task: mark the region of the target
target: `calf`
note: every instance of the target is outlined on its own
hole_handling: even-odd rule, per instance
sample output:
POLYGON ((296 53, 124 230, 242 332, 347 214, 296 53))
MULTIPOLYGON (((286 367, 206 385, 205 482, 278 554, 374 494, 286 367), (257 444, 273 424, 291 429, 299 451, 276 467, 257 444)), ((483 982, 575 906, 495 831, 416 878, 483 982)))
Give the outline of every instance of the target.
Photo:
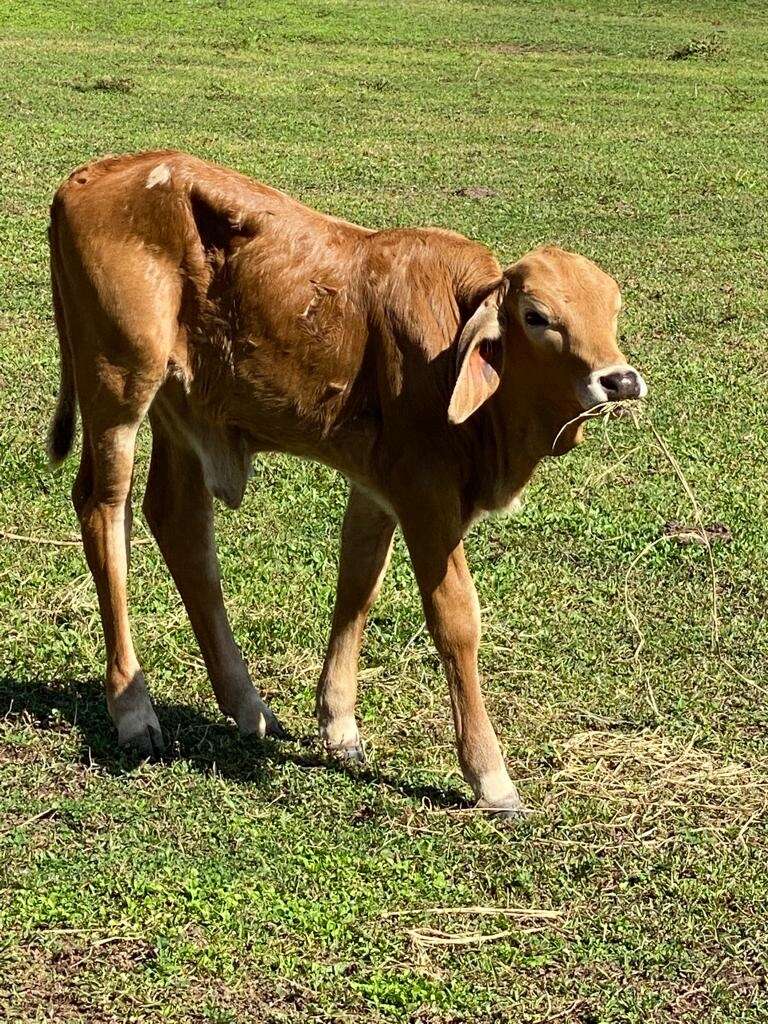
POLYGON ((503 271, 487 248, 449 231, 430 229, 372 231, 309 209, 277 190, 187 155, 169 151, 106 158, 77 169, 57 191, 51 210, 50 239, 54 308, 61 349, 61 385, 48 445, 53 463, 61 462, 72 446, 78 400, 84 441, 73 493, 86 555, 97 587, 107 647, 106 700, 121 743, 149 756, 162 750, 162 735, 132 643, 126 595, 135 439, 147 415, 154 434, 144 512, 191 618, 220 708, 246 734, 280 736, 282 728, 253 685, 224 610, 213 528, 212 497, 234 508, 240 505, 255 453, 278 450, 326 463, 350 481, 331 634, 317 693, 318 730, 328 750, 348 759, 363 756, 355 715, 357 664, 366 617, 386 570, 396 524, 403 530, 420 589, 426 620, 448 676, 460 766, 480 806, 512 814, 522 810, 481 695, 477 664, 481 618, 461 539, 475 519, 513 504, 543 456, 565 453, 582 439, 578 416, 603 403, 644 396, 645 384, 616 346, 619 286, 591 261, 551 246, 534 250, 503 271))

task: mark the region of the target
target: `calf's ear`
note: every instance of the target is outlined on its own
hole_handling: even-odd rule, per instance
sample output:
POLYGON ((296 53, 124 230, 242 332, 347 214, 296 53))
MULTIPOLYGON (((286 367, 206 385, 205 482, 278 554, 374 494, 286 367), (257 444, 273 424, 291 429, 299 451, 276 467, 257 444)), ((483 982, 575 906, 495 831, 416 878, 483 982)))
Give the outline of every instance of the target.
POLYGON ((467 322, 459 337, 457 345, 457 376, 448 409, 448 418, 451 423, 460 424, 476 411, 496 390, 500 382, 501 360, 501 334, 500 309, 507 282, 485 299, 467 322))

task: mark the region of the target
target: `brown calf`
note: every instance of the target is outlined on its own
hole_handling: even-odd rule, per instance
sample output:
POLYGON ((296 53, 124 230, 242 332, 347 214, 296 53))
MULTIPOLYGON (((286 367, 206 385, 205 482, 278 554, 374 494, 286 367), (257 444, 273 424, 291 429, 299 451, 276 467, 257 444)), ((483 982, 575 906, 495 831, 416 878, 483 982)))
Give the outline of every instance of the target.
POLYGON ((338 587, 331 635, 317 694, 319 730, 327 749, 357 759, 362 749, 355 718, 357 666, 365 619, 384 576, 396 524, 403 530, 422 596, 426 620, 448 677, 461 769, 481 806, 513 813, 522 809, 483 703, 477 666, 480 620, 476 593, 465 561, 462 538, 475 518, 512 505, 542 457, 569 451, 580 439, 580 426, 568 422, 599 403, 644 395, 645 385, 616 347, 616 322, 621 300, 616 282, 585 258, 549 246, 533 251, 503 271, 487 248, 451 232, 434 229, 373 231, 315 212, 273 189, 179 152, 159 152, 102 159, 75 171, 55 194, 50 232, 54 304, 61 349, 61 389, 49 440, 53 462, 62 461, 72 446, 77 395, 83 426, 83 451, 73 493, 88 562, 98 590, 107 648, 107 703, 120 740, 147 755, 162 749, 162 736, 131 639, 126 596, 135 438, 147 414, 154 434, 144 511, 194 626, 220 708, 246 733, 281 735, 279 724, 252 684, 224 610, 213 528, 212 496, 235 508, 240 504, 255 452, 283 450, 341 470, 352 485, 342 533, 338 587))

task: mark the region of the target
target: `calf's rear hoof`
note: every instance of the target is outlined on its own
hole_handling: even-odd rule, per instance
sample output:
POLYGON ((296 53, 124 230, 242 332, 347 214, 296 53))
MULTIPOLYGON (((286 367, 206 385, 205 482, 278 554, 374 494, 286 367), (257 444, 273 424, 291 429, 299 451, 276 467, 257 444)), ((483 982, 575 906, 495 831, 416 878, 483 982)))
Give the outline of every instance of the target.
POLYGON ((362 744, 347 746, 326 746, 326 750, 328 754, 340 763, 351 767, 364 765, 366 762, 365 752, 362 744))
POLYGON ((142 760, 154 760, 162 757, 165 751, 165 744, 159 724, 145 723, 137 730, 126 734, 126 730, 119 730, 119 745, 126 753, 142 760))
POLYGON ((293 734, 283 726, 273 713, 268 724, 267 735, 268 736, 281 741, 289 741, 294 739, 293 734))
POLYGON ((498 799, 493 801, 482 799, 477 802, 476 808, 487 813, 495 818, 511 820, 522 820, 532 815, 532 811, 523 804, 518 795, 514 793, 505 798, 498 799))
POLYGON ((252 698, 243 706, 235 717, 240 734, 242 737, 253 736, 262 739, 269 737, 280 740, 292 740, 291 734, 284 728, 270 708, 254 694, 252 698))

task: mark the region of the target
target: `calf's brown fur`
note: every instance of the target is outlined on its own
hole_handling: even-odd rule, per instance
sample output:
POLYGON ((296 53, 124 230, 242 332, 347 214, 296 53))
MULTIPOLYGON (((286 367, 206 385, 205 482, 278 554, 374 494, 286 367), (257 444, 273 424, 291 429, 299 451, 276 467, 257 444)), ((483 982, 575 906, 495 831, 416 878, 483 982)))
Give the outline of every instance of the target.
POLYGON ((169 151, 105 158, 75 170, 57 191, 52 207, 50 237, 54 307, 61 348, 61 387, 49 440, 53 462, 63 460, 72 444, 77 396, 84 442, 73 494, 87 557, 98 591, 107 647, 106 699, 121 742, 149 755, 162 749, 162 735, 132 643, 126 597, 135 437, 147 415, 154 435, 144 512, 190 615, 221 710, 246 733, 280 734, 280 725, 253 686, 224 610, 213 529, 212 496, 235 508, 241 503, 252 457, 260 451, 284 451, 332 465, 350 480, 332 630, 316 698, 320 733, 328 749, 353 758, 362 752, 355 717, 357 664, 366 616, 384 576, 396 524, 403 530, 421 592, 428 626, 446 669, 461 767, 480 805, 515 812, 521 807, 483 703, 477 668, 480 615, 461 540, 474 518, 512 504, 544 455, 563 453, 580 440, 578 425, 563 425, 597 402, 642 395, 645 385, 616 348, 617 284, 592 262, 554 247, 538 249, 503 271, 488 249, 452 232, 434 229, 372 231, 308 209, 279 191, 189 156, 169 151))

